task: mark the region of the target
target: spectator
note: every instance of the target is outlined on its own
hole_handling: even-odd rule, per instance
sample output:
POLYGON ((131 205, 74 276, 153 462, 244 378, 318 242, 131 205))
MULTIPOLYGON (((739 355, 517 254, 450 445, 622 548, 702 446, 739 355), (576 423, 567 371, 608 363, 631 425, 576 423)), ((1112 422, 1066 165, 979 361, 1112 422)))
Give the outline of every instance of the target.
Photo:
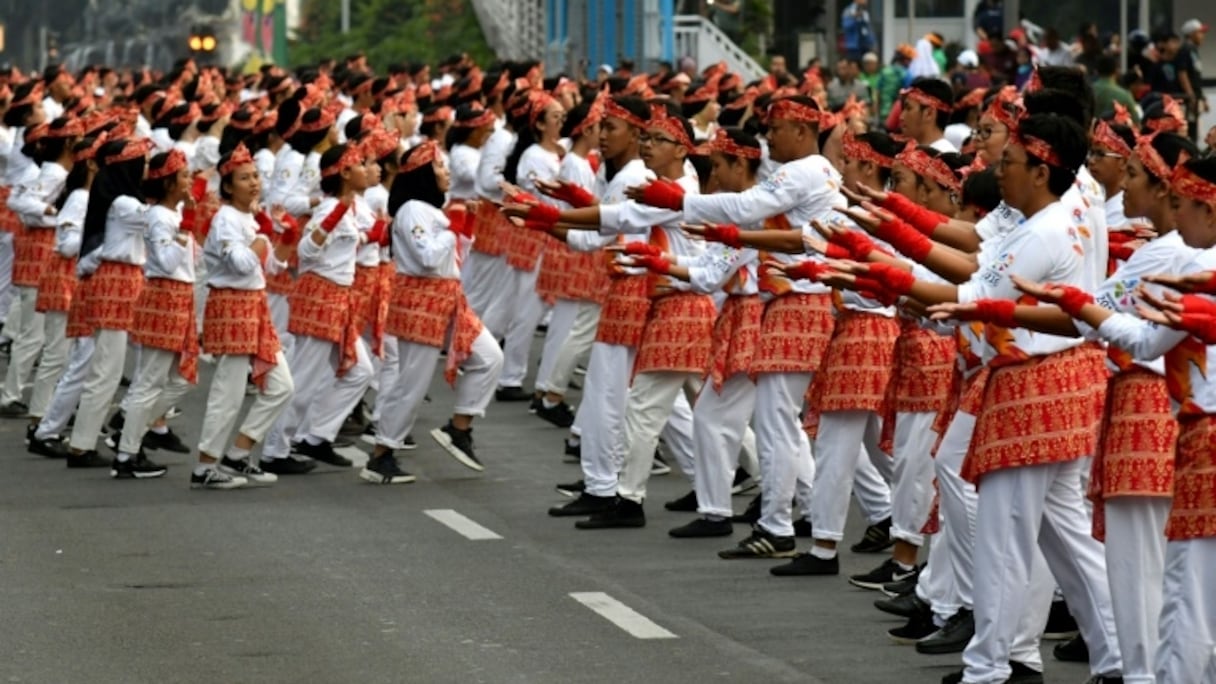
POLYGON ((1091 78, 1095 77, 1099 60, 1104 54, 1103 49, 1098 37, 1089 33, 1081 34, 1079 41, 1079 50, 1074 58, 1076 64, 1084 68, 1086 72, 1091 78))
POLYGON ((1193 90, 1195 99, 1193 106, 1188 107, 1188 121, 1190 121, 1190 128, 1194 135, 1198 134, 1198 120, 1201 115, 1209 111, 1209 106, 1202 90, 1202 67, 1199 54, 1200 48, 1205 38, 1208 26, 1197 19, 1190 19, 1182 24, 1181 31, 1184 40, 1181 50, 1187 54, 1190 65, 1188 79, 1193 90))
POLYGON ((1134 123, 1139 125, 1140 121, 1138 106, 1135 99, 1130 92, 1121 86, 1118 81, 1118 62, 1116 57, 1109 55, 1103 55, 1098 59, 1096 69, 1097 79, 1093 84, 1096 117, 1104 117, 1115 110, 1113 104, 1117 102, 1127 109, 1134 123))
POLYGON ((870 92, 867 84, 858 78, 860 70, 856 61, 845 57, 838 61, 836 67, 836 76, 827 86, 828 107, 834 110, 844 105, 850 95, 854 95, 861 103, 870 104, 870 92))
POLYGON ((879 120, 883 121, 887 118, 898 99, 908 75, 908 66, 916 56, 916 50, 907 44, 902 44, 897 48, 890 64, 883 68, 878 77, 877 86, 879 120))
POLYGON ((1020 47, 1017 52, 1016 59, 1016 72, 1014 80, 1014 84, 1019 90, 1023 89, 1033 73, 1034 65, 1034 59, 1030 47, 1020 47))
POLYGON ((740 43, 742 35, 742 0, 715 0, 710 9, 711 20, 735 43, 740 43))
POLYGON ((932 47, 932 55, 934 60, 937 64, 940 73, 946 73, 948 65, 948 58, 944 50, 945 40, 941 33, 931 32, 924 37, 928 41, 932 47))
POLYGON ((877 55, 873 52, 869 52, 862 57, 861 64, 861 72, 858 78, 866 83, 871 93, 870 102, 877 102, 877 87, 879 78, 880 62, 877 55))
POLYGON ((990 74, 979 68, 979 58, 974 50, 965 50, 958 55, 957 60, 958 69, 954 78, 958 80, 957 84, 963 93, 968 93, 978 89, 987 89, 993 86, 990 74))
POLYGON ((998 35, 994 34, 983 44, 978 52, 982 63, 994 81, 999 81, 1003 83, 1014 83, 1014 77, 1017 72, 1017 59, 1015 51, 998 35))
POLYGON ((1049 27, 1045 32, 1043 46, 1038 50, 1036 62, 1041 66, 1072 66, 1074 62, 1073 56, 1069 48, 1061 43, 1059 32, 1055 27, 1049 27))
POLYGON ((872 32, 869 14, 867 8, 868 0, 855 0, 846 7, 841 17, 841 27, 844 40, 846 54, 850 60, 859 61, 865 53, 874 49, 875 42, 872 32))
POLYGON ((794 80, 789 73, 787 69, 785 56, 777 54, 770 56, 769 63, 769 73, 765 80, 769 90, 774 90, 791 84, 794 80))
POLYGON ((1181 40, 1177 34, 1168 29, 1158 33, 1153 37, 1156 59, 1150 63, 1150 72, 1144 75, 1153 92, 1172 95, 1189 103, 1195 94, 1189 77, 1191 69, 1190 53, 1183 50, 1181 40))
POLYGON ((1002 0, 984 0, 976 7, 973 17, 973 27, 980 41, 986 41, 993 37, 1001 37, 1004 33, 1004 10, 1002 0))
POLYGON ((696 60, 690 56, 684 56, 679 61, 679 68, 680 72, 686 75, 691 79, 697 76, 697 67, 696 60))
POLYGON ((1207 146, 1205 153, 1205 156, 1211 157, 1216 153, 1216 125, 1213 125, 1208 131, 1205 137, 1204 141, 1207 146))
POLYGON ((916 55, 908 68, 908 80, 906 85, 919 78, 941 78, 941 71, 933 55, 933 46, 927 38, 922 38, 916 45, 916 55))

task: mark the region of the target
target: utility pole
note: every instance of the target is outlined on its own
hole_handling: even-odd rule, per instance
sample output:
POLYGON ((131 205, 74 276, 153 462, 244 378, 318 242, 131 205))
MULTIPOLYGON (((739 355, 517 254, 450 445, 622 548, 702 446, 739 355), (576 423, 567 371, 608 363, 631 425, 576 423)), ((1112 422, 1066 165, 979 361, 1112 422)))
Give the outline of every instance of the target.
POLYGON ((341 0, 341 33, 346 34, 350 32, 350 0, 341 0))

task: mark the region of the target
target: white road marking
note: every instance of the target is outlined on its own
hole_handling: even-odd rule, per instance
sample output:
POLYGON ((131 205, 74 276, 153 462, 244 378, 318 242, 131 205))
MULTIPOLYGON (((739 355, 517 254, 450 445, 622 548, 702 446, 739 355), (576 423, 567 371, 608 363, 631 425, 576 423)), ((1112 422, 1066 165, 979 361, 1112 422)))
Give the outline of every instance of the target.
POLYGON ((455 531, 468 539, 476 541, 481 540, 500 540, 501 536, 452 509, 433 509, 423 511, 426 515, 455 531))
POLYGON ((362 468, 367 462, 369 458, 368 453, 354 446, 344 447, 335 448, 335 452, 351 460, 354 468, 362 468))
POLYGON ((568 594, 574 599, 611 622, 637 639, 668 639, 679 637, 604 592, 575 592, 568 594))

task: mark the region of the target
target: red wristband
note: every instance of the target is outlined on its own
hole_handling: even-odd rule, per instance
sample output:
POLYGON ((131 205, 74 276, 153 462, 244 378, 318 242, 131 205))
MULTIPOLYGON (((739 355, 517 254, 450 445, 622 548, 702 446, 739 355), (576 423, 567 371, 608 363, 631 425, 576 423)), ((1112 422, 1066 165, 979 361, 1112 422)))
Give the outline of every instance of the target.
POLYGON ((576 208, 583 208, 595 204, 596 200, 595 196, 590 192, 584 188, 576 184, 563 181, 560 184, 559 189, 555 194, 556 198, 566 202, 576 208))
POLYGON ((851 259, 852 255, 850 251, 844 247, 833 242, 829 242, 826 247, 824 255, 826 258, 833 259, 851 259))
POLYGON ((875 242, 862 232, 855 230, 849 230, 833 234, 833 239, 848 251, 850 258, 859 261, 867 261, 870 254, 876 247, 875 242))
POLYGON ((1207 315, 1188 313, 1183 313, 1180 318, 1179 328, 1191 334, 1207 345, 1216 344, 1216 318, 1207 315))
POLYGON ((258 233, 273 238, 274 234, 273 222, 269 216, 264 211, 260 211, 253 215, 258 227, 258 233))
POLYGON ((683 211, 684 189, 673 181, 666 179, 659 179, 646 186, 642 194, 641 203, 651 206, 676 211, 683 211))
POLYGON ((915 277, 909 272, 888 264, 874 263, 868 265, 868 273, 886 289, 892 293, 902 296, 908 294, 916 282, 915 277))
POLYGON ((1079 318, 1085 305, 1092 303, 1094 301, 1092 295, 1078 288, 1071 286, 1062 286, 1063 293, 1060 297, 1057 304, 1059 308, 1073 318, 1079 318))
POLYGON ((785 274, 791 279, 816 281, 830 268, 825 264, 811 260, 807 260, 798 263, 794 266, 787 269, 785 274))
POLYGON ((895 214, 917 231, 926 236, 931 236, 938 227, 950 220, 946 216, 923 207, 898 193, 890 192, 881 206, 895 214))
POLYGON ((706 240, 721 243, 733 248, 743 248, 744 246, 740 239, 740 230, 737 226, 729 224, 721 225, 710 225, 706 227, 704 236, 706 240))
POLYGON ((899 252, 910 259, 919 263, 924 261, 932 249, 933 241, 906 223, 897 219, 893 221, 884 221, 880 223, 876 231, 876 236, 888 243, 899 252))
POLYGON ((561 211, 556 207, 552 205, 542 204, 535 204, 530 206, 527 213, 524 218, 528 221, 531 221, 549 226, 554 225, 559 222, 561 215, 561 211))
POLYGON ((634 261, 637 266, 643 267, 653 272, 661 274, 669 274, 671 264, 667 260, 660 256, 656 255, 645 254, 635 257, 634 261))
MULTIPOLYGON (((986 322, 1004 328, 1014 328, 1019 327, 1015 319, 1015 314, 1017 303, 1012 300, 982 299, 974 302, 976 309, 974 320, 986 322)), ((970 320, 970 318, 964 318, 961 320, 970 320)))
POLYGON ((645 242, 630 242, 625 245, 624 253, 628 255, 641 256, 641 255, 660 256, 663 252, 657 247, 645 242))
POLYGON ((1216 302, 1206 297, 1193 294, 1187 294, 1181 296, 1181 301, 1184 313, 1188 314, 1205 316, 1216 318, 1216 302))
POLYGON ((321 222, 320 227, 327 233, 332 232, 350 208, 349 205, 339 202, 329 215, 321 222))

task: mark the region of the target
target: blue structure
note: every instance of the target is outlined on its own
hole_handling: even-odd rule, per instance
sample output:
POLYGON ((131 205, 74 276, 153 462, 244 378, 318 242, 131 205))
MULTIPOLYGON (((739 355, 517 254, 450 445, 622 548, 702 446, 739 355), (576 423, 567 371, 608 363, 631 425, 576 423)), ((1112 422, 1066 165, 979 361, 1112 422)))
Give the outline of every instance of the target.
POLYGON ((622 58, 634 60, 639 69, 648 69, 653 61, 674 61, 674 0, 545 0, 547 62, 557 70, 571 72, 582 69, 588 77, 593 77, 600 64, 614 65, 622 58))

